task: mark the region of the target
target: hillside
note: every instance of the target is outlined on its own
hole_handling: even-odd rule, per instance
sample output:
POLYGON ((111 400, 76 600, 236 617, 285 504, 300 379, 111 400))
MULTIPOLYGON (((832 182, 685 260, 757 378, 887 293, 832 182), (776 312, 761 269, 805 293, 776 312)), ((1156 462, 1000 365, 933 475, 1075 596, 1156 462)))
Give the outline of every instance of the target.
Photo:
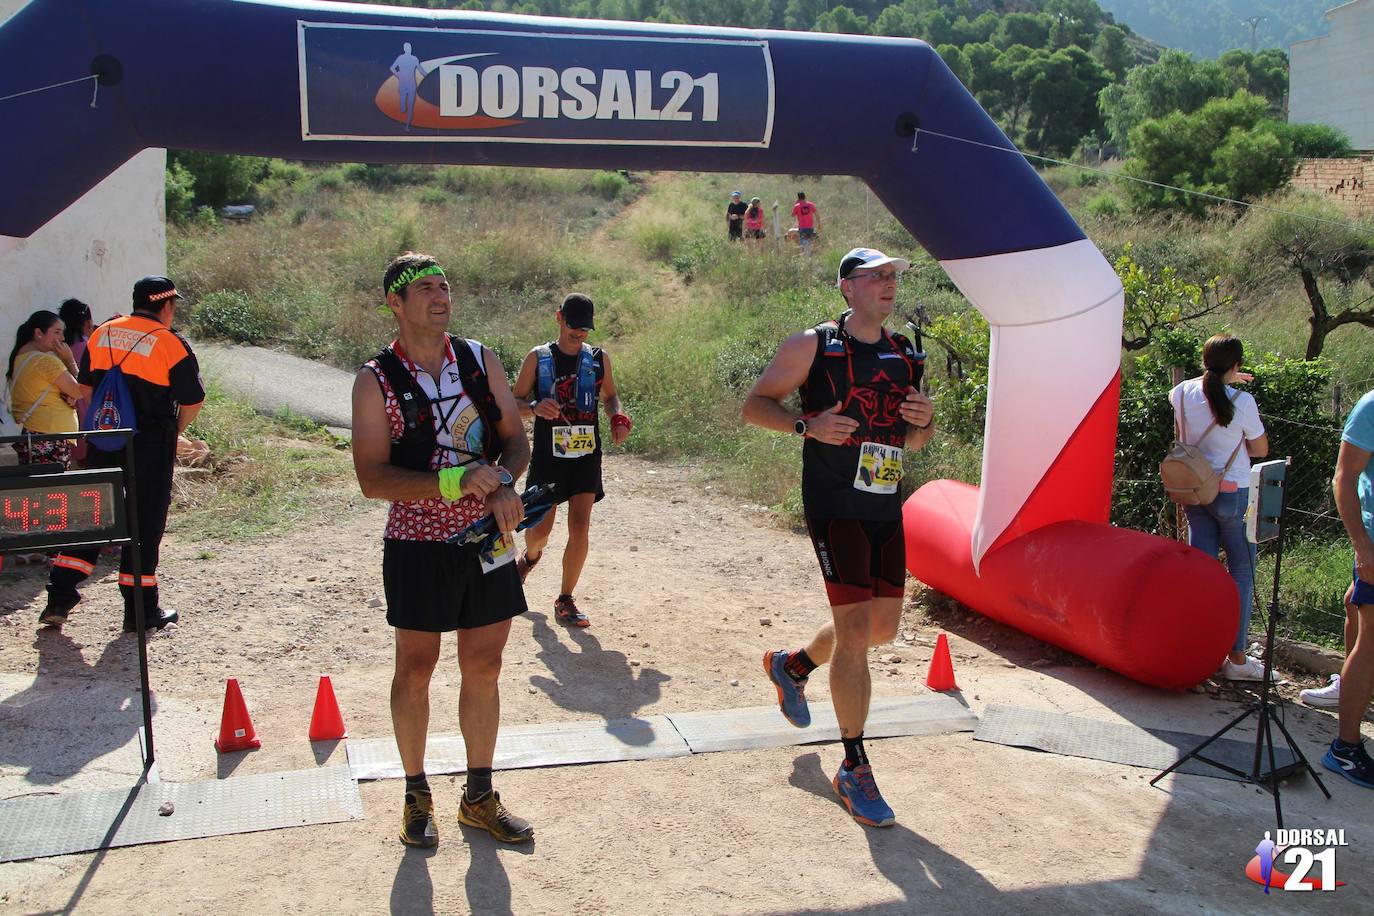
POLYGON ((1251 50, 1251 28, 1244 20, 1263 16, 1254 31, 1255 50, 1277 46, 1286 52, 1292 43, 1327 33, 1326 11, 1341 4, 1342 0, 1101 0, 1100 6, 1114 15, 1118 21, 1128 23, 1138 33, 1162 45, 1187 51, 1201 57, 1215 57, 1227 50, 1237 48, 1251 50))

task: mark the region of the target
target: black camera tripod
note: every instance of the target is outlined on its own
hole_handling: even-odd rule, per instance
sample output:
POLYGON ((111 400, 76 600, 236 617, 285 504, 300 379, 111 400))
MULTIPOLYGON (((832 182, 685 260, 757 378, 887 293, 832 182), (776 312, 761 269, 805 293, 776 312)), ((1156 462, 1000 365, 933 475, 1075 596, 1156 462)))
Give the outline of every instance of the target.
POLYGON ((1263 682, 1259 694, 1244 711, 1210 737, 1185 754, 1177 761, 1150 780, 1152 786, 1191 759, 1196 759, 1260 787, 1273 794, 1278 828, 1283 827, 1278 768, 1275 761, 1273 727, 1277 726, 1282 733, 1294 760, 1306 769, 1329 801, 1330 793, 1277 714, 1275 708, 1286 701, 1274 694, 1272 687, 1272 671, 1276 625, 1283 616, 1279 606, 1280 571, 1284 544, 1284 514, 1281 506, 1278 515, 1278 531, 1271 598, 1266 629, 1266 640, 1263 682), (1245 772, 1202 754, 1207 747, 1251 716, 1258 716, 1258 727, 1251 771, 1245 772), (1267 751, 1268 771, 1261 769, 1267 751))

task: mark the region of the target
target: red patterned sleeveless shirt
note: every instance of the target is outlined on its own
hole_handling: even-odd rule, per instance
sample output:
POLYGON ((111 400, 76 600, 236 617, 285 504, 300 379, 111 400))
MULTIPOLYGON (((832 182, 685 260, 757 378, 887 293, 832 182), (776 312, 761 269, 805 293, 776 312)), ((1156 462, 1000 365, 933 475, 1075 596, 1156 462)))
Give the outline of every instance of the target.
MULTIPOLYGON (((483 422, 474 404, 464 391, 455 355, 446 338, 444 363, 436 378, 410 360, 398 339, 390 345, 432 403, 437 440, 430 464, 431 471, 464 464, 481 457, 483 422)), ((384 534, 385 539, 420 541, 445 541, 488 514, 482 500, 475 496, 465 496, 454 503, 437 496, 420 500, 391 502, 384 534)), ((392 440, 399 440, 404 432, 404 423, 398 399, 375 358, 364 364, 378 380, 384 396, 386 413, 392 440)), ((481 344, 473 340, 475 354, 482 365, 481 344)))

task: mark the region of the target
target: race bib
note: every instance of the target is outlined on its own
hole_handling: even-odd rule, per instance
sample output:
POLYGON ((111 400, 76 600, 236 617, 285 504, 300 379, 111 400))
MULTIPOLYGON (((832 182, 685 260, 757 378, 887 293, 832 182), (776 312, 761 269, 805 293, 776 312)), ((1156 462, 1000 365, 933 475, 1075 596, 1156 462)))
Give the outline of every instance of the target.
POLYGON ((510 533, 502 535, 496 542, 491 553, 489 561, 485 556, 481 558, 482 573, 486 574, 511 562, 515 559, 516 555, 514 534, 510 533))
POLYGON ((553 454, 557 457, 564 458, 578 458, 593 454, 596 446, 595 435, 595 427, 591 425, 575 425, 571 426, 557 426, 552 429, 553 454))
POLYGON ((863 442, 860 447, 859 459, 853 486, 860 491, 882 494, 896 493, 903 477, 903 448, 868 442, 863 442))

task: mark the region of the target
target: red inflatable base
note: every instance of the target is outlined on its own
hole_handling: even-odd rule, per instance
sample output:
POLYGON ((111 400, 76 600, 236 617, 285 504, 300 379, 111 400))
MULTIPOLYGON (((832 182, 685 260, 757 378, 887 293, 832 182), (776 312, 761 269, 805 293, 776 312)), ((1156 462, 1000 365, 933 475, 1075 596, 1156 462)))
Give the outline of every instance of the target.
POLYGON ((976 487, 944 479, 925 484, 904 505, 907 569, 920 581, 984 614, 1140 682, 1168 689, 1189 688, 1216 672, 1234 640, 1239 617, 1237 589, 1222 563, 1186 545, 1132 530, 1079 521, 1058 522, 1012 540, 984 556, 979 576, 972 568, 971 537, 978 496, 976 487))

